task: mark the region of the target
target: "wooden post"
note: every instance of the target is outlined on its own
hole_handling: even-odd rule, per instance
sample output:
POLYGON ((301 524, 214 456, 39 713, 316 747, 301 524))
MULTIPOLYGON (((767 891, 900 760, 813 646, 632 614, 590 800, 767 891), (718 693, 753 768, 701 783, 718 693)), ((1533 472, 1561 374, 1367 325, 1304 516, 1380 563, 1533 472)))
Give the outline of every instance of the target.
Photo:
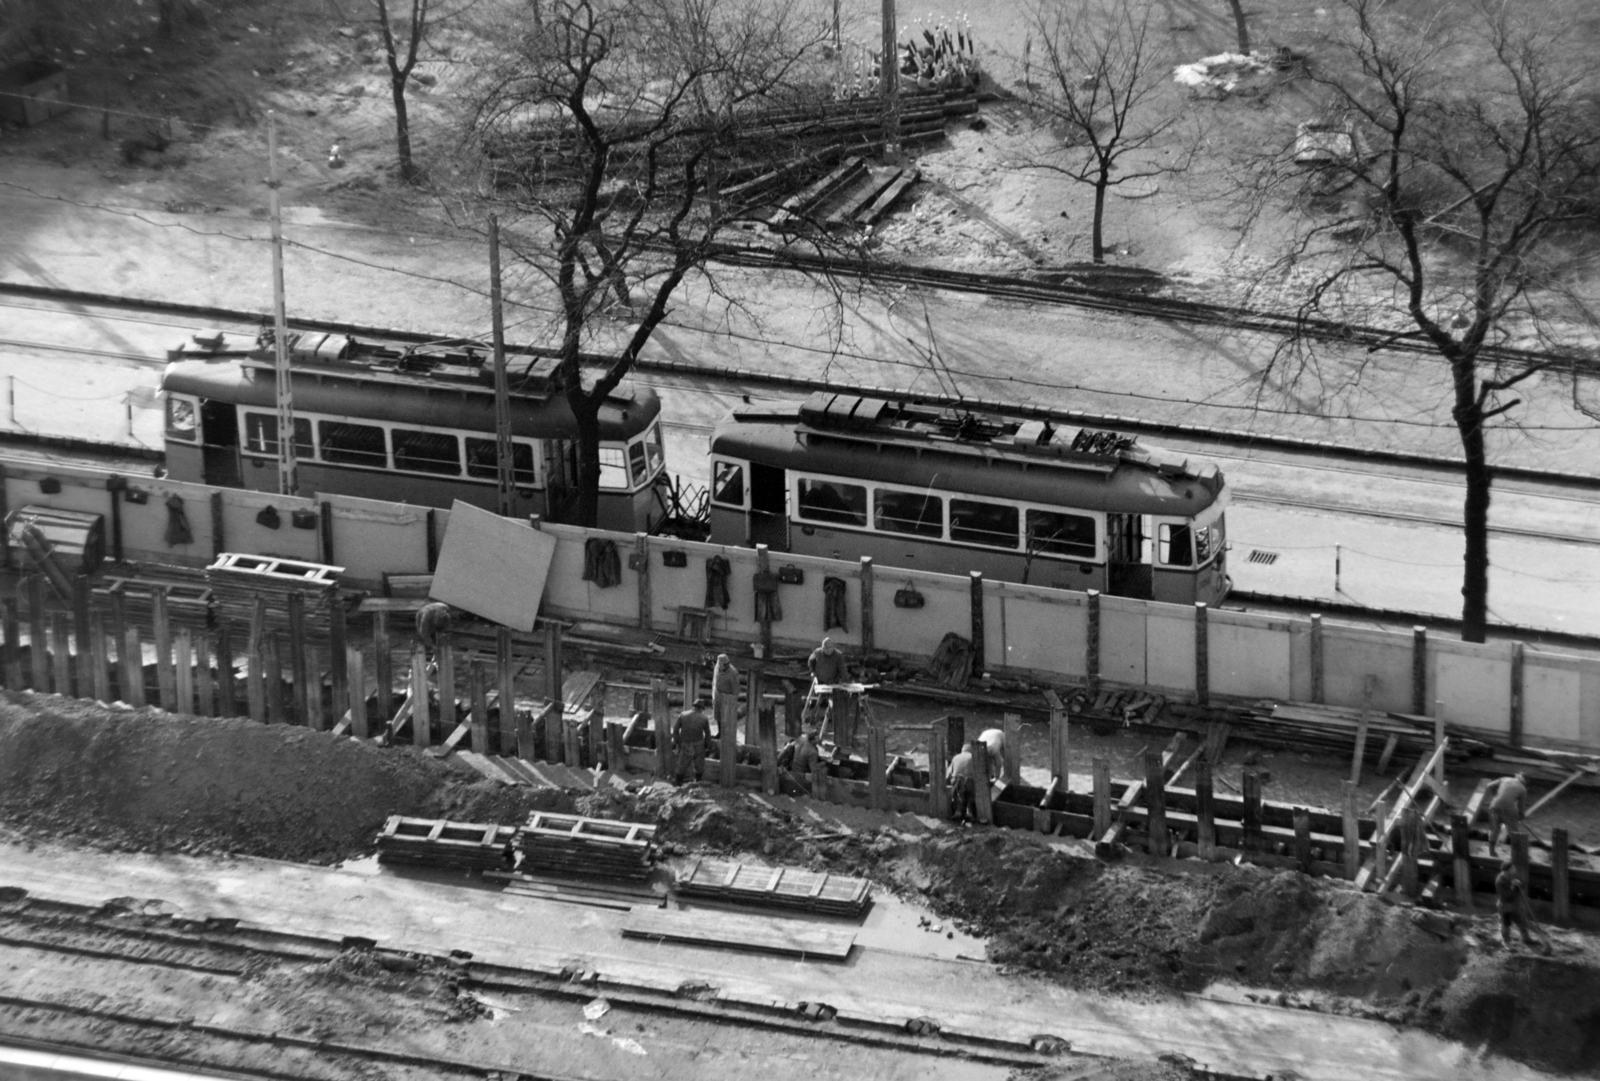
POLYGON ((1244 771, 1242 778, 1242 786, 1243 848, 1248 851, 1255 851, 1261 848, 1262 840, 1261 792, 1259 775, 1254 769, 1244 771))
POLYGON ((411 722, 413 745, 426 748, 431 743, 431 716, 425 652, 418 643, 413 646, 411 654, 410 675, 412 702, 411 722))
MULTIPOLYGON (((1086 685, 1087 692, 1091 695, 1097 695, 1100 681, 1101 595, 1100 590, 1090 589, 1087 593, 1087 622, 1085 655, 1086 685)), ((1103 834, 1104 830, 1097 830, 1097 835, 1103 834)))
MULTIPOLYGON (((1216 839, 1214 813, 1214 799, 1212 769, 1211 763, 1202 755, 1196 762, 1195 768, 1196 772, 1195 786, 1197 814, 1197 837, 1200 859, 1209 861, 1216 859, 1216 839)), ((1096 836, 1103 836, 1103 830, 1096 836)))
POLYGON ((1111 782, 1109 761, 1101 757, 1097 757, 1092 760, 1093 779, 1093 837, 1098 838, 1103 836, 1110 830, 1111 816, 1111 782))
POLYGON ((277 633, 268 633, 265 637, 263 649, 263 661, 266 695, 267 721, 271 724, 285 724, 290 722, 285 707, 281 657, 277 633))
POLYGON ((875 810, 888 811, 886 734, 881 724, 871 724, 868 729, 869 806, 875 810))
POLYGON ((293 712, 298 715, 298 722, 308 727, 312 722, 309 690, 310 676, 306 653, 308 644, 303 596, 297 592, 290 592, 287 599, 289 642, 290 677, 293 689, 293 712))
POLYGON ((1524 717, 1524 681, 1525 645, 1519 641, 1512 644, 1510 681, 1511 685, 1509 729, 1509 742, 1514 747, 1521 747, 1523 739, 1524 717))
POLYGON ((784 680, 784 706, 785 734, 791 740, 801 735, 804 694, 792 680, 784 680))
POLYGON ((545 721, 543 729, 543 760, 550 763, 562 762, 564 733, 562 732, 564 708, 562 700, 558 697, 549 702, 554 710, 553 714, 546 713, 541 715, 545 721))
POLYGON ((512 755, 514 746, 519 757, 530 759, 535 756, 531 743, 522 746, 518 741, 524 729, 519 725, 515 705, 513 642, 512 633, 508 627, 498 627, 497 631, 496 648, 496 673, 498 728, 500 740, 500 754, 512 755))
POLYGON ((581 768, 580 730, 583 723, 581 719, 569 722, 566 709, 563 709, 560 720, 562 740, 562 763, 574 769, 581 768))
POLYGON ((1165 815, 1165 777, 1160 753, 1146 751, 1143 757, 1145 776, 1145 795, 1147 807, 1147 847, 1150 855, 1165 856, 1170 855, 1165 815))
MULTIPOLYGON (((536 719, 528 715, 520 716, 518 722, 518 756, 525 761, 536 761, 538 754, 537 743, 534 731, 535 724, 542 724, 547 745, 553 732, 559 739, 559 732, 562 722, 562 708, 559 702, 551 702, 546 704, 536 719)), ((552 762, 556 760, 552 758, 547 760, 552 762)))
POLYGON ((930 727, 928 745, 930 814, 939 818, 948 818, 950 814, 950 804, 946 773, 948 766, 948 757, 945 728, 936 722, 930 727))
POLYGON ((246 686, 249 714, 252 720, 268 724, 265 688, 265 659, 266 639, 264 599, 258 596, 254 603, 246 652, 246 686))
POLYGON ((436 657, 439 706, 442 728, 446 735, 453 731, 458 721, 457 700, 457 686, 455 670, 455 659, 452 641, 448 631, 437 635, 435 653, 436 657))
POLYGON ((471 731, 470 736, 472 752, 482 755, 493 754, 490 741, 487 708, 487 676, 482 662, 475 654, 468 664, 468 682, 469 686, 471 731))
POLYGON ((670 781, 675 777, 675 765, 671 740, 672 720, 669 716, 670 708, 667 684, 663 678, 653 678, 651 682, 650 699, 650 709, 652 724, 655 732, 657 780, 670 781))
POLYGON ((385 724, 394 714, 393 696, 394 682, 393 662, 387 612, 377 611, 372 614, 373 651, 374 655, 374 677, 377 700, 376 704, 379 716, 385 724))
POLYGON ((1292 812, 1296 860, 1301 872, 1309 875, 1311 871, 1312 853, 1310 811, 1303 807, 1293 807, 1292 812))
POLYGON ((1528 834, 1523 830, 1510 831, 1508 839, 1511 849, 1514 869, 1517 875, 1522 882, 1525 895, 1530 885, 1528 834))
POLYGON ((224 622, 218 629, 216 643, 218 708, 220 716, 231 717, 238 715, 235 681, 234 656, 232 641, 232 628, 224 622))
POLYGON ((30 647, 30 687, 38 693, 49 693, 51 685, 44 600, 44 582, 42 576, 30 573, 27 577, 28 610, 30 647))
POLYGON ((80 574, 74 576, 72 582, 72 627, 76 661, 74 676, 75 693, 79 697, 88 697, 91 693, 92 679, 90 649, 89 611, 91 590, 87 576, 80 574))
POLYGON ((1365 750, 1368 737, 1370 714, 1365 708, 1360 715, 1352 757, 1350 776, 1351 783, 1359 785, 1363 766, 1365 750))
POLYGON ((1066 792, 1069 788, 1069 714, 1066 706, 1054 691, 1047 691, 1045 696, 1050 706, 1049 722, 1051 763, 1050 770, 1053 780, 1059 780, 1061 791, 1066 792))
MULTIPOLYGON (((3 677, 5 687, 14 692, 24 687, 20 657, 20 645, 19 606, 16 597, 6 597, 0 600, 0 632, 3 636, 3 641, 0 645, 0 673, 3 677)), ((4 528, 0 528, 1 536, 4 528)))
POLYGON ((563 664, 561 627, 553 620, 545 620, 544 625, 544 643, 547 698, 551 701, 563 706, 563 664))
POLYGON ((1325 700, 1325 666, 1323 617, 1319 612, 1310 615, 1310 655, 1311 699, 1313 703, 1322 704, 1325 700))
POLYGON ((653 605, 651 581, 650 552, 647 533, 638 532, 635 539, 635 559, 638 578, 637 593, 637 616, 639 629, 650 633, 653 625, 653 605))
POLYGON ((94 698, 102 703, 111 701, 110 681, 103 619, 100 613, 96 612, 89 616, 89 636, 90 684, 94 698))
POLYGON ((723 787, 731 788, 736 784, 737 773, 738 734, 736 725, 733 721, 733 714, 730 710, 717 717, 720 763, 720 780, 723 787))
POLYGON ((367 682, 363 656, 358 647, 347 645, 346 663, 348 707, 351 720, 351 733, 355 738, 363 740, 370 738, 370 728, 367 710, 367 682))
POLYGON ((1358 876, 1361 864, 1357 783, 1347 779, 1343 784, 1343 796, 1342 819, 1343 838, 1342 853, 1345 877, 1353 882, 1358 876))
POLYGON ((1196 602, 1195 607, 1194 627, 1195 671, 1194 678, 1197 703, 1202 706, 1209 705, 1209 660, 1208 607, 1205 602, 1196 602))
POLYGON ((972 745, 973 792, 978 822, 984 825, 991 825, 993 821, 986 746, 982 740, 973 740, 972 745))
POLYGON ((831 790, 827 768, 825 763, 819 761, 813 771, 811 779, 812 789, 812 798, 820 802, 831 802, 831 790))
POLYGON ((946 745, 948 753, 952 758, 962 750, 965 744, 964 716, 959 715, 948 715, 934 723, 943 723, 946 730, 946 745))
POLYGON ((970 672, 973 679, 981 677, 987 669, 986 650, 983 575, 981 571, 969 571, 969 580, 971 648, 971 661, 970 672))
POLYGON ((1407 805, 1403 813, 1401 830, 1402 838, 1402 852, 1401 881, 1408 897, 1415 901, 1420 895, 1421 887, 1418 861, 1419 849, 1421 841, 1421 819, 1419 810, 1414 801, 1407 805))
MULTIPOLYGON (((779 792, 778 765, 778 756, 775 709, 771 706, 761 705, 758 712, 758 738, 760 750, 763 790, 767 795, 775 795, 779 792)), ((751 709, 758 708, 752 704, 751 709)))
POLYGON ((174 663, 174 704, 169 709, 174 712, 185 714, 194 714, 194 683, 192 634, 188 627, 178 628, 174 641, 175 652, 174 663))
MULTIPOLYGON (((1446 741, 1445 722, 1443 715, 1443 701, 1437 703, 1434 718, 1434 745, 1436 749, 1442 746, 1446 741)), ((1445 771, 1445 754, 1437 754, 1435 761, 1433 775, 1434 781, 1442 788, 1446 782, 1445 771)))
POLYGON ((1386 800, 1379 800, 1374 812, 1373 855, 1373 873, 1368 882, 1382 883, 1387 876, 1388 854, 1388 844, 1387 840, 1389 808, 1386 800))
MULTIPOLYGON (((109 632, 117 654, 118 672, 118 697, 125 702, 132 703, 128 690, 123 681, 123 669, 125 645, 128 639, 125 596, 120 583, 112 586, 109 592, 111 609, 109 632)), ((134 671, 140 668, 141 658, 135 656, 134 671)))
POLYGON ((1426 672, 1427 650, 1427 631, 1424 626, 1418 625, 1413 627, 1412 684, 1412 713, 1419 716, 1426 714, 1426 672))
POLYGON ((176 683, 173 663, 171 626, 168 605, 170 589, 166 586, 156 586, 152 593, 152 616, 157 682, 160 708, 171 711, 176 697, 176 683))
POLYGON ((50 654, 55 693, 65 697, 73 696, 70 648, 70 627, 69 618, 66 613, 56 612, 52 616, 48 633, 50 654))
POLYGON ((1004 736, 1002 768, 1008 783, 1020 783, 1021 753, 1021 727, 1022 719, 1020 713, 1003 713, 1002 728, 1004 736))
POLYGON ((874 576, 874 564, 871 556, 861 556, 860 561, 860 626, 861 648, 864 656, 869 655, 875 651, 874 576))
POLYGON ((1567 828, 1553 827, 1551 831, 1551 851, 1550 860, 1552 880, 1553 915, 1556 923, 1567 926, 1571 921, 1570 885, 1569 876, 1569 834, 1567 828))
MULTIPOLYGON (((762 609, 763 615, 759 622, 760 643, 763 657, 772 656, 772 628, 768 610, 762 609)), ((769 547, 765 544, 756 544, 757 572, 763 582, 771 582, 770 556, 769 547)), ((686 698, 685 705, 689 707, 690 703, 686 698)))
POLYGON ((207 635, 202 634, 194 636, 194 664, 196 691, 196 714, 202 716, 216 716, 215 687, 210 655, 209 641, 207 635))
POLYGON ((305 683, 303 688, 297 688, 297 697, 303 711, 306 725, 314 730, 321 731, 327 728, 324 712, 322 692, 322 672, 320 662, 321 651, 308 640, 302 651, 305 670, 305 683))
POLYGON ((625 740, 626 726, 619 722, 608 722, 605 727, 606 737, 606 770, 619 775, 625 775, 628 771, 628 761, 625 740))
POLYGON ((330 697, 336 724, 348 698, 347 650, 348 634, 346 610, 343 598, 336 588, 327 593, 329 634, 329 659, 330 697))
POLYGON ((1470 850, 1470 826, 1464 814, 1452 814, 1450 818, 1451 832, 1451 846, 1454 877, 1454 895, 1457 906, 1469 911, 1473 908, 1472 874, 1470 850))
POLYGON ((144 681, 142 644, 138 627, 129 623, 118 651, 119 696, 134 708, 143 708, 146 704, 144 681))

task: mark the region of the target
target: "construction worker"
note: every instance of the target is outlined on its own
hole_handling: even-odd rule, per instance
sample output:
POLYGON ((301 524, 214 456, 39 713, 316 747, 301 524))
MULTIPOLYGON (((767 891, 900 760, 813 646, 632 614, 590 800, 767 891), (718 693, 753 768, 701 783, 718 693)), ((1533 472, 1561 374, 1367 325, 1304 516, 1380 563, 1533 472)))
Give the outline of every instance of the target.
POLYGON ((437 648, 438 635, 450 632, 453 621, 453 611, 449 605, 441 602, 430 602, 418 610, 416 617, 416 630, 417 638, 429 655, 434 654, 437 648))
POLYGON ((1500 778, 1491 783, 1487 791, 1490 798, 1490 834, 1489 855, 1494 856, 1502 824, 1506 825, 1508 844, 1511 831, 1520 831, 1525 812, 1527 789, 1525 773, 1519 772, 1512 776, 1500 778))
POLYGON ((979 739, 986 746, 988 776, 991 784, 997 781, 1008 783, 1015 779, 1005 775, 1005 735, 1003 729, 991 728, 981 732, 979 739))
MULTIPOLYGON (((1497 908, 1500 918, 1500 932, 1502 943, 1509 949, 1512 944, 1510 934, 1513 923, 1518 927, 1524 945, 1533 946, 1536 942, 1530 931, 1532 924, 1531 906, 1521 879, 1517 873, 1512 859, 1508 857, 1501 861, 1501 869, 1495 880, 1497 908)), ((1547 937, 1541 944, 1546 953, 1550 952, 1551 945, 1547 937)))
POLYGON ((815 771, 820 766, 820 752, 817 741, 817 732, 808 728, 802 730, 799 736, 795 739, 789 767, 798 778, 802 778, 802 785, 809 784, 815 771))
POLYGON ((808 660, 808 668, 817 685, 830 686, 846 682, 846 662, 844 654, 833 644, 831 637, 824 637, 818 648, 811 653, 808 660))
POLYGON ((952 758, 947 769, 947 780, 949 787, 951 820, 964 823, 970 814, 976 820, 975 800, 973 790, 973 743, 969 741, 963 744, 961 751, 952 758))
POLYGON ((684 775, 692 766, 693 778, 697 782, 703 778, 706 756, 710 743, 710 721, 702 708, 710 705, 709 697, 702 695, 696 699, 692 707, 681 712, 673 724, 671 736, 677 751, 674 778, 674 783, 684 783, 684 775))

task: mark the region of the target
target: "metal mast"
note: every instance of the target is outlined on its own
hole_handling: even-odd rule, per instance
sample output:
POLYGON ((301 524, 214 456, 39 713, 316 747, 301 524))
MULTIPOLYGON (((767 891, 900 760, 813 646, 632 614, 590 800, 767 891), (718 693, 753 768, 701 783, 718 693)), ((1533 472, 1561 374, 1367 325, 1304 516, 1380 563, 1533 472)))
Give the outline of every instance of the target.
POLYGON ((297 495, 297 465, 294 432, 294 415, 286 315, 282 236, 276 139, 275 111, 269 110, 267 116, 269 151, 269 177, 268 181, 273 264, 275 377, 278 457, 278 491, 285 495, 297 495))
POLYGON ((510 517, 513 512, 513 453, 508 380, 506 366, 499 249, 499 234, 497 216, 489 215, 489 244, 492 329, 497 457, 498 507, 500 515, 510 517))

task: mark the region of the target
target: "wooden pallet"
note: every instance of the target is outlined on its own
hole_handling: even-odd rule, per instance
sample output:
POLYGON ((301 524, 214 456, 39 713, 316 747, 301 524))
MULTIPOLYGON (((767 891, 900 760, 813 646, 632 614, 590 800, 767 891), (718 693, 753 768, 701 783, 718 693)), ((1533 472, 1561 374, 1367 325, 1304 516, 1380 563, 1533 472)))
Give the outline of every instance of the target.
POLYGON ((801 959, 846 960, 853 946, 855 932, 809 925, 803 921, 734 915, 719 913, 710 918, 706 912, 636 910, 630 914, 622 929, 624 937, 767 952, 797 956, 801 959))
POLYGON ((483 869, 504 870, 507 864, 507 852, 517 832, 516 828, 497 824, 455 822, 393 815, 388 818, 377 842, 379 862, 399 862, 423 865, 483 869))
POLYGON ((523 865, 530 869, 603 877, 641 879, 649 875, 654 856, 655 825, 594 819, 574 815, 534 812, 516 835, 516 846, 523 854, 523 865))
POLYGON ((767 907, 789 908, 847 917, 860 917, 871 904, 871 885, 864 879, 785 868, 766 868, 738 862, 699 858, 677 882, 676 887, 680 895, 767 907))

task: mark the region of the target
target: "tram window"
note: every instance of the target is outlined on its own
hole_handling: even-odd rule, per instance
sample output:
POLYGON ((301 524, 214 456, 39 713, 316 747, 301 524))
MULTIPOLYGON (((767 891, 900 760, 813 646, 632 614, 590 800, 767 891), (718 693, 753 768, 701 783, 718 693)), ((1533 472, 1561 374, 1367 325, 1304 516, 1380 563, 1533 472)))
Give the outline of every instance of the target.
POLYGON ((943 536, 943 498, 920 493, 881 489, 874 489, 874 524, 877 529, 899 533, 938 538, 943 536))
POLYGON ((341 421, 318 421, 322 460, 331 462, 384 468, 388 463, 384 428, 341 421))
POLYGON ((734 462, 720 461, 715 463, 712 496, 714 502, 743 508, 744 503, 744 467, 734 462))
POLYGON ((1192 528, 1186 524, 1161 524, 1158 533, 1158 558, 1162 564, 1188 567, 1195 564, 1192 528))
POLYGON ((632 479, 634 486, 642 485, 646 480, 649 474, 645 444, 641 442, 635 442, 629 446, 629 462, 632 479))
POLYGON ((196 438, 197 428, 197 414, 195 402, 191 399, 169 396, 166 403, 166 434, 170 438, 192 441, 196 438))
POLYGON ((1194 529, 1195 553, 1195 561, 1197 565, 1203 564, 1213 555, 1216 538, 1216 531, 1210 527, 1198 527, 1194 529))
POLYGON ((1020 516, 1019 509, 1013 506, 951 498, 950 505, 950 540, 1015 550, 1017 546, 1020 516))
POLYGON ((799 517, 816 521, 865 527, 867 523, 867 493, 865 487, 815 479, 799 478, 799 517))
POLYGON ((1095 521, 1092 517, 1048 511, 1031 509, 1026 512, 1027 539, 1030 550, 1039 553, 1091 559, 1097 555, 1095 521))
MULTIPOLYGON (((245 450, 250 453, 273 455, 278 454, 277 418, 274 414, 245 413, 246 435, 245 450)), ((310 419, 296 417, 294 421, 296 454, 310 457, 313 451, 310 419)))
POLYGON ((599 450, 599 487, 603 489, 626 490, 629 486, 624 451, 621 447, 603 446, 599 450))
MULTIPOLYGON (((496 441, 492 440, 467 437, 465 441, 467 472, 469 476, 490 479, 498 479, 498 454, 496 441)), ((533 460, 533 448, 526 443, 514 442, 512 448, 513 480, 518 485, 533 486, 536 482, 533 460)))
POLYGON ((644 439, 644 444, 647 450, 649 458, 649 471, 653 473, 660 470, 664 463, 664 454, 659 423, 650 428, 644 439))
POLYGON ((459 439, 453 434, 399 428, 394 428, 392 433, 395 469, 459 476, 461 470, 459 439))

